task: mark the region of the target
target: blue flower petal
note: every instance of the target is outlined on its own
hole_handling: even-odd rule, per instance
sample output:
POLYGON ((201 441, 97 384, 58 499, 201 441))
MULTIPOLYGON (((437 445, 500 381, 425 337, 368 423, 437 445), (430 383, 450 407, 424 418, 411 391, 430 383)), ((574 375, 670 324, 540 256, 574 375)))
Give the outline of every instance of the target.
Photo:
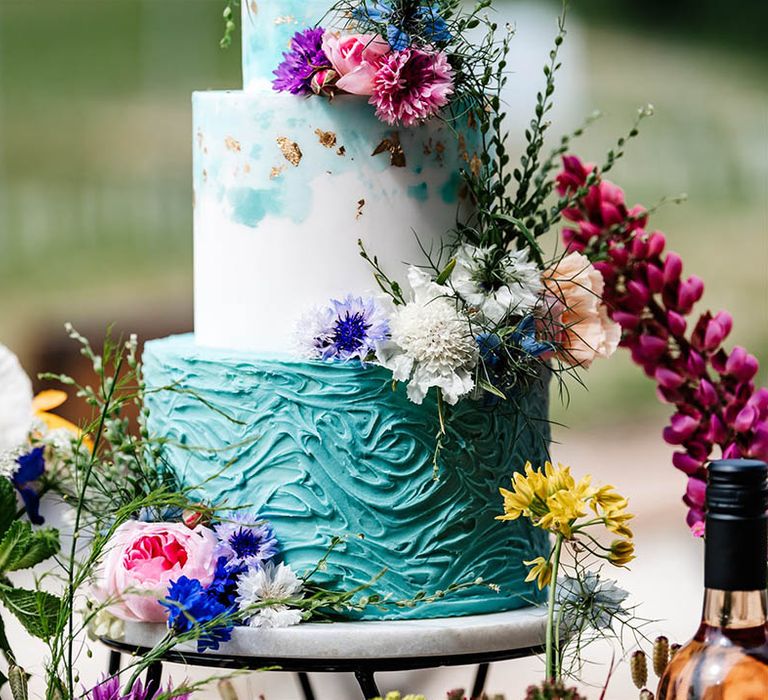
POLYGON ((390 47, 395 51, 403 51, 409 47, 411 43, 411 37, 404 31, 400 28, 390 24, 387 28, 387 37, 390 47))

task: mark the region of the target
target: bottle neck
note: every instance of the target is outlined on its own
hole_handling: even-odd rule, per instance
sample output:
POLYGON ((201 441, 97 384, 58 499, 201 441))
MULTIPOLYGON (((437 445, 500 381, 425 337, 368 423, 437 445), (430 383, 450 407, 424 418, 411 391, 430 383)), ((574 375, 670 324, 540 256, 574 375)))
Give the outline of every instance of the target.
POLYGON ((768 621, 768 593, 765 589, 749 591, 729 591, 707 588, 705 594, 702 621, 710 627, 739 630, 764 626, 768 621))

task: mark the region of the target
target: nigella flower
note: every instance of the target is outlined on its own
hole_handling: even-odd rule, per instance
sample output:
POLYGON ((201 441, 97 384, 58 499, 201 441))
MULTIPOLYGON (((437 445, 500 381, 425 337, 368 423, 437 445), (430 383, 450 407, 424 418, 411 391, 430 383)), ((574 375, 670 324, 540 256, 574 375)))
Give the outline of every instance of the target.
POLYGON ((499 324, 509 315, 525 316, 539 303, 544 288, 539 267, 533 262, 528 260, 528 250, 498 252, 495 248, 478 248, 468 245, 461 245, 455 253, 456 265, 450 279, 453 287, 460 297, 492 323, 499 324))
POLYGON ((629 613, 623 604, 629 596, 628 592, 618 587, 614 581, 602 579, 598 573, 586 572, 579 577, 567 576, 557 579, 557 600, 564 612, 565 625, 578 625, 581 620, 586 620, 595 630, 611 629, 616 618, 626 617, 629 613))
POLYGON ((320 27, 298 31, 290 41, 289 51, 283 53, 283 60, 274 72, 273 88, 277 91, 285 91, 295 94, 309 94, 313 93, 312 82, 313 78, 318 72, 333 68, 322 48, 322 40, 325 30, 320 27))
POLYGON ((444 53, 411 48, 400 52, 394 52, 388 56, 376 73, 370 103, 376 107, 376 114, 379 119, 391 125, 401 124, 405 126, 412 126, 433 116, 443 107, 448 104, 449 98, 454 92, 454 73, 444 53))
POLYGON ((302 618, 301 610, 290 606, 291 602, 301 598, 303 594, 303 584, 290 567, 282 563, 275 565, 271 561, 262 567, 249 570, 239 578, 237 604, 248 616, 248 624, 252 627, 279 628, 298 624, 302 618))
POLYGON ((228 561, 236 565, 256 566, 266 562, 273 558, 279 550, 278 543, 271 525, 257 517, 238 512, 214 527, 220 542, 220 552, 226 557, 228 561))
POLYGON ((389 334, 389 327, 387 313, 383 303, 371 298, 355 297, 349 294, 343 301, 332 300, 328 307, 313 312, 302 320, 299 330, 300 353, 307 357, 315 359, 348 361, 354 359, 364 362, 374 354, 377 343, 386 340, 389 334))
POLYGON ((446 22, 440 13, 440 6, 436 3, 405 9, 405 16, 398 16, 390 0, 364 0, 360 5, 353 9, 352 14, 353 18, 386 27, 386 35, 391 48, 395 51, 403 51, 411 46, 414 35, 428 43, 444 44, 453 39, 446 22))
POLYGON ((220 643, 230 640, 234 622, 229 618, 234 612, 233 608, 221 602, 216 590, 204 587, 199 580, 183 576, 171 583, 166 598, 159 603, 169 610, 168 627, 177 634, 184 634, 198 627, 197 650, 201 653, 207 649, 218 650, 220 643), (217 624, 210 624, 219 619, 217 624))
POLYGON ((511 335, 512 340, 526 353, 534 357, 539 357, 544 354, 550 352, 554 352, 556 348, 553 343, 542 341, 537 339, 537 326, 535 317, 529 314, 519 322, 515 330, 511 335))
POLYGON ((36 447, 28 453, 15 458, 18 467, 12 477, 12 482, 21 496, 29 519, 33 524, 40 525, 44 524, 44 519, 39 512, 40 498, 37 488, 37 483, 45 471, 44 447, 36 447))
POLYGON ((479 359, 478 345, 470 330, 468 320, 459 314, 449 289, 433 282, 429 275, 412 266, 407 274, 413 293, 413 300, 405 305, 397 307, 390 322, 391 340, 377 345, 377 357, 381 365, 392 371, 394 380, 408 382, 408 398, 415 403, 421 404, 430 388, 437 387, 448 404, 456 404, 460 398, 474 389, 473 370, 479 359))
POLYGON ((430 43, 443 44, 450 42, 453 36, 448 29, 447 23, 440 13, 440 6, 435 3, 428 6, 422 6, 418 8, 414 14, 414 18, 420 25, 424 38, 430 43))

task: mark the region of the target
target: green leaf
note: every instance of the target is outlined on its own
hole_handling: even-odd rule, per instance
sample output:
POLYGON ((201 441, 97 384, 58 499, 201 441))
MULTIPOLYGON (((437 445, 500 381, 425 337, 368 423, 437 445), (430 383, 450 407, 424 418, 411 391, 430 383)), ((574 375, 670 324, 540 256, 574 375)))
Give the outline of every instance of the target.
POLYGON ((8 479, 0 477, 0 537, 2 537, 15 519, 15 514, 17 507, 16 494, 13 486, 8 479))
POLYGON ((456 265, 456 258, 451 259, 443 270, 436 279, 435 283, 439 285, 443 285, 450 277, 456 265))
POLYGON ((492 384, 482 379, 478 381, 479 387, 491 394, 496 396, 504 400, 508 397, 499 389, 492 384))
POLYGON ((59 616, 62 603, 61 599, 54 595, 45 591, 37 591, 11 587, 3 584, 0 588, 0 600, 11 613, 15 615, 27 632, 31 635, 43 640, 51 639, 56 630, 56 624, 59 616))
POLYGON ((60 548, 59 534, 57 530, 52 528, 33 530, 31 524, 26 521, 15 521, 6 532, 0 544, 0 572, 5 573, 30 568, 49 558, 57 553, 60 548))

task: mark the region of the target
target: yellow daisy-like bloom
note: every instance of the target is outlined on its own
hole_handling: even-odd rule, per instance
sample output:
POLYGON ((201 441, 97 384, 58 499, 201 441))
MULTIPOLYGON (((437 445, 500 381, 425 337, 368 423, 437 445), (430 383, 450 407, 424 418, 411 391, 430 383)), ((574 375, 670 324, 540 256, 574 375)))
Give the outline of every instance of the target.
POLYGON ((634 518, 634 515, 627 513, 624 509, 615 508, 604 511, 604 523, 606 528, 611 532, 621 537, 629 539, 633 538, 633 531, 625 524, 630 520, 634 518))
POLYGON ((618 567, 624 566, 634 559, 634 544, 629 540, 620 539, 622 540, 614 540, 611 545, 608 559, 610 563, 618 567))
POLYGON ((569 538, 573 535, 571 528, 575 520, 585 515, 589 500, 593 498, 597 492, 591 485, 591 478, 587 476, 576 482, 570 472, 570 467, 560 465, 556 468, 548 461, 543 470, 534 470, 530 462, 527 462, 523 473, 516 473, 513 477, 513 490, 500 489, 504 502, 505 514, 496 517, 500 520, 514 520, 522 516, 529 518, 534 525, 554 533, 560 533, 569 538))
POLYGON ((64 391, 56 390, 45 390, 36 395, 33 400, 32 405, 34 416, 44 424, 48 430, 55 430, 62 429, 67 431, 78 437, 82 436, 82 440, 83 444, 89 451, 93 451, 93 442, 88 436, 83 434, 81 430, 76 425, 51 411, 61 406, 68 399, 67 395, 64 391))
POLYGON ((552 565, 548 560, 541 556, 529 561, 524 561, 524 565, 532 567, 525 579, 525 582, 530 582, 536 580, 537 585, 540 590, 546 587, 551 582, 552 574, 552 565))

